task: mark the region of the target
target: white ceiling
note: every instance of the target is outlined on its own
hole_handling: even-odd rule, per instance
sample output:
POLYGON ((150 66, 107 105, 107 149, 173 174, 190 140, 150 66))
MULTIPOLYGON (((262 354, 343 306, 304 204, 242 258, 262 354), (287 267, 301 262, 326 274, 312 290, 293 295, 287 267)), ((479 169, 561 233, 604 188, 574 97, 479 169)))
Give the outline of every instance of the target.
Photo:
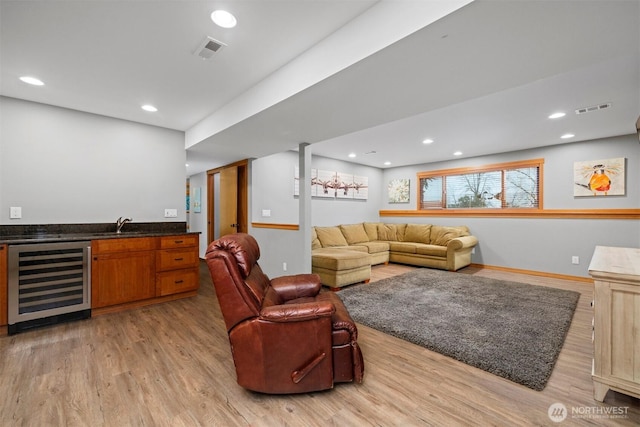
MULTIPOLYGON (((576 134, 569 142, 633 133, 640 110, 640 0, 475 1, 423 28, 370 55, 356 59, 353 64, 239 120, 206 135, 188 148, 189 175, 247 157, 259 157, 295 148, 302 142, 313 143, 314 154, 380 167, 389 160, 391 167, 450 159, 456 149, 466 157, 564 143, 559 136, 567 132, 576 134), (605 102, 613 104, 609 109, 577 116, 572 110, 605 102), (557 110, 568 112, 566 117, 552 122, 545 117, 557 110), (428 136, 436 141, 427 147, 420 142, 428 136), (346 158, 349 151, 358 154, 355 159, 346 158)), ((403 8, 429 0, 252 0, 220 1, 0 1, 0 94, 185 131, 227 113, 239 100, 251 102, 251 95, 302 55, 320 50, 328 36, 356 25, 357 18, 385 7, 403 8), (192 53, 207 34, 229 45, 210 60, 204 62, 192 53), (208 15, 216 8, 226 8, 236 15, 240 25, 228 31, 214 26, 208 15), (20 75, 35 75, 47 83, 44 87, 31 87, 17 80, 20 75), (160 111, 152 114, 139 109, 144 102, 156 105, 160 111)), ((371 26, 365 38, 385 29, 371 26)), ((353 48, 347 39, 339 49, 353 48)), ((398 21, 387 24, 394 28, 404 25, 398 21)))

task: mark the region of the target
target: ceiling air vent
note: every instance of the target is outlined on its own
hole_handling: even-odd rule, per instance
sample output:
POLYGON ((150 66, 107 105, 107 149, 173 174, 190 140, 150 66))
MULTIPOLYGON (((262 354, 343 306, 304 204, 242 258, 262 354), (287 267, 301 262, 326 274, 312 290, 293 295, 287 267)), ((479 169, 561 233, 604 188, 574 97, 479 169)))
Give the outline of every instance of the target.
POLYGON ((611 103, 602 103, 604 104, 600 104, 592 106, 576 109, 575 112, 577 114, 583 114, 600 110, 609 108, 611 107, 611 103))
POLYGON ((194 54, 198 56, 203 59, 210 59, 213 55, 221 50, 221 49, 227 45, 208 36, 199 44, 199 45, 194 54))

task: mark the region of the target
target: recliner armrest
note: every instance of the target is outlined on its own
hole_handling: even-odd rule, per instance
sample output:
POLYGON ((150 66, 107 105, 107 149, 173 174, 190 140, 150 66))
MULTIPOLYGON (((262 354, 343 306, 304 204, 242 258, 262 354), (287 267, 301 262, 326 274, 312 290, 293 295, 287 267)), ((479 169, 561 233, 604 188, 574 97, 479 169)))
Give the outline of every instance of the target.
POLYGON ((335 312, 335 308, 333 304, 329 302, 308 302, 310 303, 290 304, 271 306, 262 309, 259 316, 260 320, 283 323, 303 321, 315 319, 323 317, 329 317, 335 312))
POLYGON ((319 292, 321 288, 320 277, 316 274, 298 274, 296 275, 283 276, 272 279, 270 283, 273 288, 284 302, 299 298, 316 296, 319 292))

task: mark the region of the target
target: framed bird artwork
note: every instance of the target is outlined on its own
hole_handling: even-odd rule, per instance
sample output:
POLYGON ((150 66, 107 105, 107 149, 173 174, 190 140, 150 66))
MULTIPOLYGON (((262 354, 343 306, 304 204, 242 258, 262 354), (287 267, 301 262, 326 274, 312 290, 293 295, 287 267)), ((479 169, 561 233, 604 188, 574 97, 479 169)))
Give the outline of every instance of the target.
POLYGON ((614 158, 610 159, 596 160, 578 162, 574 162, 574 197, 580 197, 609 196, 621 195, 625 195, 625 158, 614 158))

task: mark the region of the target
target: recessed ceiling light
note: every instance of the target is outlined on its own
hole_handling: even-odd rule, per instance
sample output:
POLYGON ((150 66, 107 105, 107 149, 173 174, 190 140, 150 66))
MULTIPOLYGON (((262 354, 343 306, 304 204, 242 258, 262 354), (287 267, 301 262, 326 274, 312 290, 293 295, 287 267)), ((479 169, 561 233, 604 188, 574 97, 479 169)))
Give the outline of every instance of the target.
POLYGON ((355 158, 356 156, 356 154, 355 153, 351 153, 347 156, 350 158, 355 158))
POLYGON ((42 81, 34 77, 27 76, 23 76, 19 79, 23 82, 32 85, 39 86, 43 86, 44 84, 42 81))
POLYGON ((549 119, 555 119, 563 117, 566 115, 564 112, 557 112, 548 116, 549 119))
POLYGON ((461 151, 457 151, 452 154, 455 156, 459 156, 463 154, 461 151))
POLYGON ((390 161, 386 161, 385 160, 384 165, 391 165, 391 162, 390 161))
POLYGON ((434 142, 434 140, 429 138, 422 140, 423 145, 424 144, 430 144, 434 142))
POLYGON ((567 139, 572 138, 576 135, 569 133, 565 134, 560 137, 563 139, 567 139))
POLYGON ((157 112, 158 110, 157 108, 152 105, 147 104, 140 107, 144 110, 150 112, 157 112))
POLYGON ((224 10, 217 10, 211 13, 211 17, 212 21, 217 25, 224 28, 232 28, 236 26, 237 20, 234 15, 224 10))

